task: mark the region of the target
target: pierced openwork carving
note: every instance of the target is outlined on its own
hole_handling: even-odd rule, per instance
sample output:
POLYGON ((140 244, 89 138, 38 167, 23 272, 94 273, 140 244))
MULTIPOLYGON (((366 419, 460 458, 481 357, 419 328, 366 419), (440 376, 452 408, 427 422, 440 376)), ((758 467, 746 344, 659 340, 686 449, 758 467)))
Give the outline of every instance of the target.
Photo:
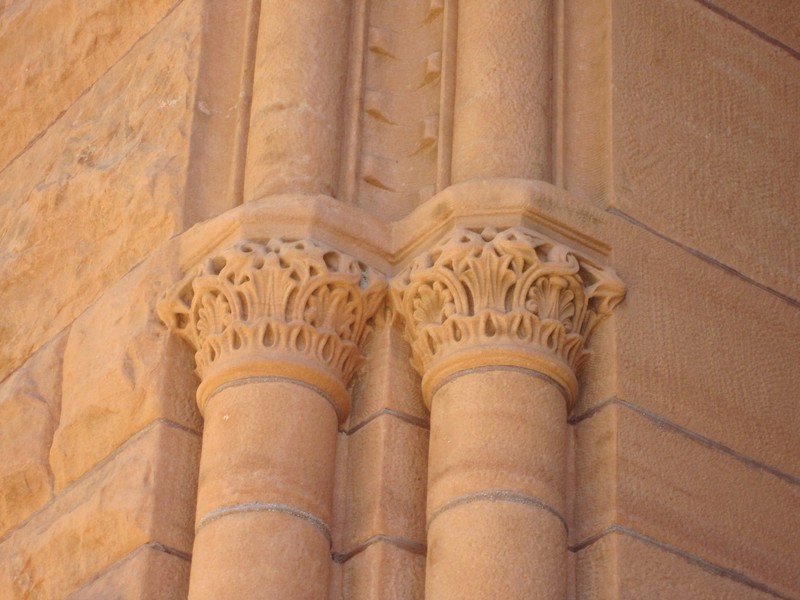
POLYGON ((406 320, 406 336, 412 345, 415 367, 423 376, 423 391, 428 403, 432 388, 446 376, 464 368, 486 364, 532 367, 553 378, 572 401, 577 393, 576 373, 587 356, 586 341, 599 320, 610 312, 624 297, 625 287, 613 272, 580 258, 571 249, 526 229, 512 228, 499 231, 487 228, 479 231, 459 229, 433 249, 418 258, 392 282, 393 303, 406 320))
POLYGON ((345 388, 361 362, 360 346, 367 332, 367 321, 377 311, 384 297, 385 283, 380 275, 352 257, 309 240, 292 241, 273 239, 265 242, 245 241, 212 256, 170 290, 159 304, 158 313, 167 325, 196 349, 196 367, 202 383, 198 393, 198 400, 229 379, 247 376, 292 376, 321 388, 332 396, 341 416, 346 410, 345 388))

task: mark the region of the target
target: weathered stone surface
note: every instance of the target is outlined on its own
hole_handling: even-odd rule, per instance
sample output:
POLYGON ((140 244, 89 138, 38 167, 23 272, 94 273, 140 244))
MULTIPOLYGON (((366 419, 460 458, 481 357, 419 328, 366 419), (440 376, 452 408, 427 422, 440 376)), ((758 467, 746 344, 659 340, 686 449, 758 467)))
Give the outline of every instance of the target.
POLYGON ((796 515, 800 500, 800 486, 697 441, 682 433, 669 429, 627 408, 611 405, 578 425, 582 429, 576 454, 616 454, 613 465, 603 466, 580 459, 576 493, 581 509, 576 512, 576 522, 571 533, 574 543, 580 543, 613 526, 621 526, 733 573, 738 573, 792 598, 800 595, 800 579, 796 569, 800 548, 800 528, 796 515), (586 467, 604 469, 600 477, 587 473, 586 467))
POLYGON ((702 8, 693 0, 673 2, 658 0, 650 2, 616 2, 614 12, 614 103, 614 171, 616 207, 671 238, 693 248, 794 299, 800 299, 800 279, 796 275, 800 260, 800 201, 800 119, 796 118, 797 99, 800 95, 800 61, 723 16, 702 8))
POLYGON ((684 427, 794 476, 800 476, 800 413, 797 409, 797 391, 800 387, 797 346, 800 335, 800 310, 774 295, 760 289, 621 219, 615 221, 613 236, 620 241, 615 249, 615 268, 632 292, 615 311, 617 362, 617 395, 622 399, 647 408, 684 427))
POLYGON ((111 66, 124 56, 130 47, 178 4, 180 0, 146 0, 134 3, 117 0, 92 0, 77 2, 66 0, 31 2, 27 0, 10 0, 0 5, 0 74, 0 110, 4 118, 0 121, 0 138, 4 139, 0 152, 0 169, 24 149, 31 140, 54 121, 111 66), (32 40, 48 42, 31 44, 32 40))
POLYGON ((154 541, 186 554, 191 553, 200 443, 196 435, 168 425, 156 424, 123 448, 113 458, 66 491, 0 543, 0 598, 55 600, 65 597, 96 575, 140 546, 154 541))
POLYGON ((155 314, 154 305, 167 284, 168 277, 164 269, 137 269, 124 278, 87 311, 77 319, 71 328, 64 356, 64 375, 60 422, 50 454, 55 487, 60 490, 90 469, 131 436, 156 419, 166 419, 197 431, 201 430, 202 423, 195 401, 197 379, 193 372, 193 354, 188 346, 167 333, 155 314))
POLYGON ((157 544, 148 544, 137 549, 116 564, 111 566, 96 579, 69 596, 68 600, 185 600, 188 592, 190 561, 186 556, 176 556, 157 544))
POLYGON ((31 147, 0 174, 4 202, 0 206, 0 293, 6 301, 0 317, 0 380, 46 340, 65 327, 105 289, 145 256, 150 249, 180 228, 181 209, 194 104, 194 88, 199 51, 200 1, 190 0, 183 3, 64 113, 31 147))
POLYGON ((0 536, 48 501, 52 496, 52 476, 48 458, 54 432, 58 424, 61 402, 61 384, 62 358, 67 335, 63 333, 40 350, 0 386, 0 491, 0 536))

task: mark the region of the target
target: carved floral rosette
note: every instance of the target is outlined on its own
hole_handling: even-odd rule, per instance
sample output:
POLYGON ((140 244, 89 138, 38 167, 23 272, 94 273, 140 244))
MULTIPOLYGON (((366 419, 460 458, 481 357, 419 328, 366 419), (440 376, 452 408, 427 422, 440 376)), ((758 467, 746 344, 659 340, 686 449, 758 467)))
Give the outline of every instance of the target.
POLYGON ((279 377, 295 379, 319 388, 331 399, 341 419, 346 417, 348 403, 345 389, 362 360, 360 347, 368 331, 367 322, 383 302, 385 283, 381 275, 350 256, 309 240, 286 240, 278 238, 265 241, 244 241, 211 256, 167 293, 158 306, 159 316, 174 332, 188 341, 196 350, 196 370, 202 381, 197 393, 201 411, 208 395, 227 382, 248 377, 279 377))
POLYGON ((412 345, 415 367, 423 377, 423 394, 429 406, 433 391, 446 377, 465 369, 489 365, 531 368, 548 376, 563 389, 570 404, 577 395, 576 373, 587 356, 586 341, 599 320, 610 312, 624 297, 625 287, 611 270, 601 268, 564 246, 529 230, 515 227, 498 231, 492 227, 480 230, 458 229, 434 248, 418 257, 392 281, 392 303, 405 319, 405 335, 412 345))

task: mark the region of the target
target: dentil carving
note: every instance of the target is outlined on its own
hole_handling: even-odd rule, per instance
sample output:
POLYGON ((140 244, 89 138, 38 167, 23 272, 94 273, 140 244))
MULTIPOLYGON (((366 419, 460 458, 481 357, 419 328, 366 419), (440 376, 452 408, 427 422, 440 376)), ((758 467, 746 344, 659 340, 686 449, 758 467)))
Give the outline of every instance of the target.
MULTIPOLYGON (((626 289, 614 273, 581 259, 570 249, 526 229, 512 228, 499 231, 488 228, 480 230, 459 229, 433 249, 417 258, 392 283, 393 304, 405 319, 407 339, 412 343, 415 369, 428 378, 446 362, 458 362, 459 357, 474 366, 486 361, 522 366, 536 366, 561 384, 568 396, 575 397, 577 382, 574 376, 587 355, 586 341, 599 320, 623 299, 626 289)), ((430 382, 425 394, 430 395, 430 382)))
POLYGON ((309 240, 272 239, 265 242, 247 241, 235 245, 211 257, 171 289, 159 304, 158 313, 166 324, 195 348, 197 372, 204 384, 213 376, 219 378, 221 371, 234 370, 271 375, 287 373, 286 364, 306 366, 310 369, 325 372, 329 378, 338 379, 342 392, 361 362, 360 346, 367 332, 367 320, 376 312, 383 300, 385 284, 381 276, 352 257, 309 240))

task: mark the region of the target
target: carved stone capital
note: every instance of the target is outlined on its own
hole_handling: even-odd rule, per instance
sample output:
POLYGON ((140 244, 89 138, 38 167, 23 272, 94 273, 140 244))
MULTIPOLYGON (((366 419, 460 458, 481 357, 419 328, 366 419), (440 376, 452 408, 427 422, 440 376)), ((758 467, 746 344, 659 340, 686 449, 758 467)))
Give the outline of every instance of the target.
POLYGON ((294 379, 317 387, 329 396, 342 420, 348 412, 346 387, 362 359, 359 348, 367 332, 367 320, 376 312, 383 300, 386 285, 382 276, 350 256, 309 240, 272 239, 267 241, 244 241, 207 258, 200 266, 169 290, 158 306, 159 316, 174 332, 188 341, 196 350, 196 370, 202 381, 198 391, 198 402, 202 411, 208 395, 225 383, 248 377, 278 377, 294 379))
POLYGON ((578 256, 573 250, 527 229, 515 227, 498 231, 492 227, 479 230, 459 229, 429 251, 419 256, 392 281, 392 305, 404 317, 406 337, 412 345, 414 366, 423 377, 423 395, 430 408, 431 394, 445 378, 463 370, 483 366, 513 366, 533 369, 548 376, 562 388, 570 404, 574 402, 578 388, 576 374, 587 354, 585 343, 599 320, 610 312, 624 297, 625 287, 614 273, 578 256))

